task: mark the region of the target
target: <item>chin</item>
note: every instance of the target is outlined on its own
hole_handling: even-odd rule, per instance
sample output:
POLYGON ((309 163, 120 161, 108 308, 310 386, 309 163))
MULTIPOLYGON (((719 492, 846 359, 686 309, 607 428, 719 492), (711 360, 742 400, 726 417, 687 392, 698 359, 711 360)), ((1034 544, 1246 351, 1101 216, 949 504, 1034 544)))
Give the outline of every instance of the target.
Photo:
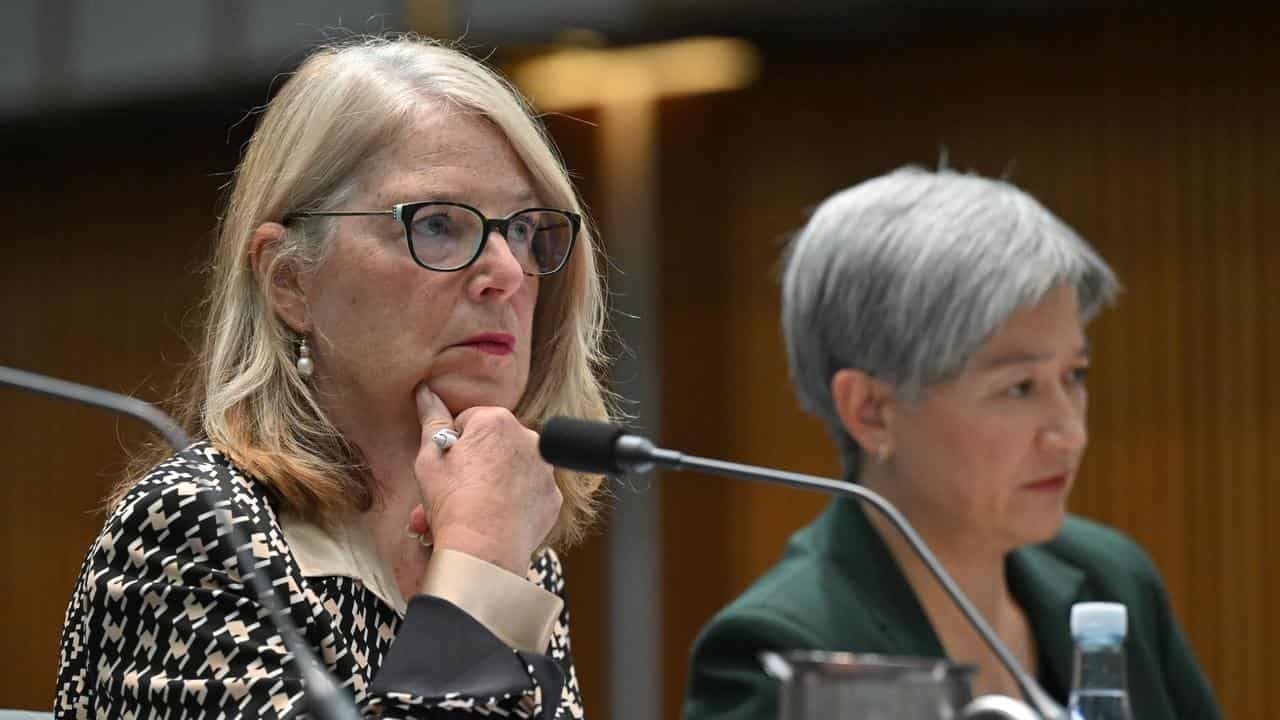
POLYGON ((444 380, 431 383, 432 389, 455 417, 465 410, 475 407, 500 407, 510 410, 514 409, 522 394, 522 390, 517 390, 504 383, 494 383, 460 378, 456 381, 444 380))
POLYGON ((1042 544, 1051 540, 1058 534, 1065 520, 1065 511, 1060 510, 1050 516, 1038 515, 1028 515, 1018 528, 1017 534, 1019 541, 1018 546, 1042 544))

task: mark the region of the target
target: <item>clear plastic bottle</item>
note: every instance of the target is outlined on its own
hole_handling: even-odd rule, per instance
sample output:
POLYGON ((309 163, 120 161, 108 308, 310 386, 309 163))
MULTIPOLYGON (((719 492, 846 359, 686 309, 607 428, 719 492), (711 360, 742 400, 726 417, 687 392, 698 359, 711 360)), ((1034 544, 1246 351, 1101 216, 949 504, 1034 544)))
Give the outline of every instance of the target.
POLYGON ((1123 644, 1127 631, 1127 612, 1124 605, 1117 603, 1077 603, 1071 609, 1071 633, 1076 646, 1074 663, 1073 686, 1069 700, 1069 712, 1071 720, 1133 720, 1127 689, 1125 654, 1123 644))

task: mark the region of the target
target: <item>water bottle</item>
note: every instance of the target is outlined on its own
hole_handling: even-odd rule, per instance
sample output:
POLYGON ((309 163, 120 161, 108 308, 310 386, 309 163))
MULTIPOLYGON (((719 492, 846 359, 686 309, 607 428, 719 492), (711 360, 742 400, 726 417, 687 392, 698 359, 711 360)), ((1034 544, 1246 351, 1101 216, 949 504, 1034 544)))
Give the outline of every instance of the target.
POLYGON ((1133 720, 1127 691, 1125 654, 1123 644, 1127 631, 1127 613, 1124 605, 1117 603, 1076 603, 1072 608, 1070 624, 1075 647, 1073 686, 1069 699, 1069 712, 1071 720, 1133 720))

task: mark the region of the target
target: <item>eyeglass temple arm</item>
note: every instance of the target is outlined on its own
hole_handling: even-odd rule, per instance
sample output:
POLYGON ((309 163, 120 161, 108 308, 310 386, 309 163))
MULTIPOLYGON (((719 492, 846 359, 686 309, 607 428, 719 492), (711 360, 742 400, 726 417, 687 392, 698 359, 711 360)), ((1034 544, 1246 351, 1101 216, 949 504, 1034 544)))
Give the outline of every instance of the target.
POLYGON ((288 213, 287 217, 337 216, 365 216, 388 215, 394 216, 396 212, 395 208, 390 210, 372 211, 308 211, 288 213))

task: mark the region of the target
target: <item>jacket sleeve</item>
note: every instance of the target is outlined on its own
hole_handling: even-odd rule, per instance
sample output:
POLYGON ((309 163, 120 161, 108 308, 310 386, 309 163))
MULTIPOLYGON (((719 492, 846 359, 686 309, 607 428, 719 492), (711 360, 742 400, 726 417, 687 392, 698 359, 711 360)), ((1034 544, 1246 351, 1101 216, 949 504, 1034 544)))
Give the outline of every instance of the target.
POLYGON ((142 717, 230 717, 248 715, 285 718, 299 708, 303 690, 295 665, 272 618, 245 581, 223 524, 231 521, 245 531, 250 543, 246 553, 285 597, 301 592, 258 522, 253 504, 242 502, 215 481, 182 475, 166 477, 164 465, 133 489, 108 520, 89 553, 69 609, 63 644, 55 714, 60 717, 135 716, 142 717))
POLYGON ((778 681, 764 672, 759 653, 766 651, 784 652, 798 648, 823 647, 823 639, 800 624, 780 615, 758 609, 736 610, 731 607, 712 620, 695 642, 690 665, 691 670, 683 712, 684 720, 772 720, 778 716, 778 681))
MULTIPOLYGON (((242 476, 208 478, 163 465, 135 488, 109 519, 86 560, 65 625, 55 713, 59 717, 133 716, 142 717, 296 717, 306 711, 301 673, 273 617, 245 579, 225 527, 228 521, 243 529, 248 542, 240 555, 270 582, 278 600, 320 660, 331 669, 339 652, 360 652, 336 643, 330 617, 300 576, 266 504, 242 476)), ((463 611, 438 598, 416 597, 385 663, 358 709, 364 714, 396 718, 438 718, 475 712, 522 717, 553 717, 563 680, 559 665, 544 655, 524 654, 510 648, 463 611)), ((335 677, 349 692, 354 678, 335 677)))
POLYGON ((527 577, 560 600, 560 609, 542 653, 514 649, 497 636, 491 626, 502 622, 500 600, 488 602, 483 615, 489 619, 489 625, 445 598, 424 594, 413 598, 389 655, 372 684, 372 694, 386 698, 390 706, 407 713, 424 699, 432 698, 444 709, 473 709, 500 715, 507 712, 542 718, 553 718, 562 704, 571 712, 569 717, 582 718, 581 706, 568 641, 568 613, 564 601, 564 582, 558 558, 548 549, 536 560, 527 577), (430 653, 418 652, 423 647, 433 648, 430 653))

